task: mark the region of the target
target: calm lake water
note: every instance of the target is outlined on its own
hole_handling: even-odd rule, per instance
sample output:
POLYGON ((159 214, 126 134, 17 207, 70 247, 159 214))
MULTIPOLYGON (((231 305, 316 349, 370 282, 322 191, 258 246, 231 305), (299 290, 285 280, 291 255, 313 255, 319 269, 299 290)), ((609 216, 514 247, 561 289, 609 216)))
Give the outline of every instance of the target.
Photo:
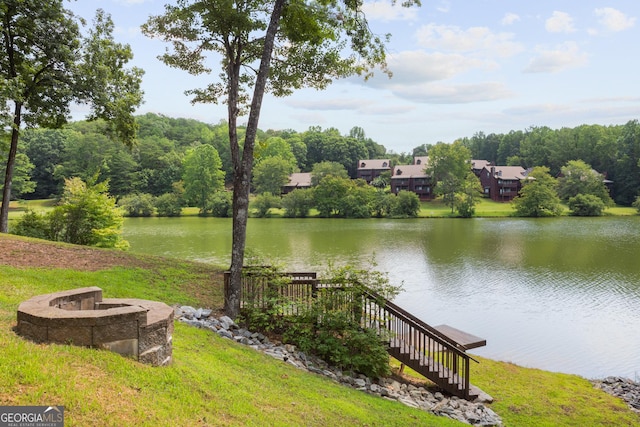
MULTIPOLYGON (((344 220, 340 219, 249 219, 247 246, 266 257, 283 262, 290 271, 322 271, 328 262, 353 264, 368 268, 374 259, 378 270, 387 272, 393 284, 403 284, 404 291, 394 301, 431 325, 448 324, 487 339, 487 347, 471 350, 476 354, 525 366, 576 374, 589 378, 617 375, 640 379, 640 217, 615 217, 611 218, 485 219, 344 220)), ((187 217, 126 219, 123 237, 130 242, 132 252, 174 257, 200 261, 226 267, 230 264, 231 241, 231 219, 187 217)))

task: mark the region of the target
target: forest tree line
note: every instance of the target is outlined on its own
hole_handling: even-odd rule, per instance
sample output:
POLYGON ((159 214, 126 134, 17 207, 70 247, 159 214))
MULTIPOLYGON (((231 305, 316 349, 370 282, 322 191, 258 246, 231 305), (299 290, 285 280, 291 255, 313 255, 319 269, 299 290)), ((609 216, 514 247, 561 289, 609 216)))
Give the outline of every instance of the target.
MULTIPOLYGON (((228 130, 225 121, 212 125, 191 119, 175 118, 149 113, 138 117, 139 130, 136 143, 132 149, 109 137, 105 123, 98 121, 83 121, 71 123, 62 129, 25 129, 22 136, 24 142, 18 155, 13 185, 15 198, 36 199, 58 197, 62 192, 65 179, 78 177, 85 181, 108 181, 110 193, 118 198, 133 194, 148 194, 158 196, 174 192, 176 185, 185 185, 184 178, 188 176, 189 156, 197 147, 212 146, 219 160, 219 184, 228 186, 234 178, 229 149, 228 130)), ((612 181, 612 196, 617 204, 630 205, 640 192, 640 124, 634 119, 622 126, 583 125, 573 128, 552 129, 547 127, 534 127, 521 131, 512 131, 506 134, 480 133, 457 140, 471 151, 472 158, 487 160, 497 165, 518 165, 524 167, 547 166, 554 177, 570 160, 582 160, 612 181)), ((331 162, 342 164, 351 178, 355 178, 358 159, 390 158, 392 165, 413 163, 413 156, 428 155, 433 144, 424 144, 414 148, 411 153, 396 153, 368 138, 362 128, 355 127, 345 136, 334 128, 310 127, 307 131, 279 130, 259 131, 255 154, 257 172, 261 162, 277 158, 291 172, 310 172, 318 163, 331 162)), ((0 140, 0 161, 5 154, 6 137, 0 140)))

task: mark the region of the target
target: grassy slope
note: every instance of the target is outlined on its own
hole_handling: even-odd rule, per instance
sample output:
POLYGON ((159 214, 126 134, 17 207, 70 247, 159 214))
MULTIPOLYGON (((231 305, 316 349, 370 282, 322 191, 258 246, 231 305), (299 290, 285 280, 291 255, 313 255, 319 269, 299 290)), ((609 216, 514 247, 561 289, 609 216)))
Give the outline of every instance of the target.
MULTIPOLYGON (((166 368, 151 368, 108 352, 60 345, 38 345, 16 336, 11 329, 15 324, 15 314, 19 302, 32 296, 81 286, 94 285, 102 287, 106 297, 124 296, 218 307, 222 304, 219 279, 212 284, 211 279, 220 277, 204 267, 170 260, 158 260, 154 263, 145 257, 145 268, 119 267, 93 272, 71 270, 25 269, 0 266, 0 405, 65 404, 68 426, 173 425, 240 425, 317 426, 338 425, 399 426, 422 425, 435 426, 460 424, 337 385, 321 377, 304 373, 252 350, 219 338, 208 332, 177 324, 174 336, 174 364, 166 368), (198 286, 219 288, 213 292, 198 286)), ((521 368, 511 364, 482 359, 481 365, 473 365, 472 381, 497 399, 491 407, 503 417, 506 426, 627 426, 640 425, 640 417, 630 412, 621 401, 592 388, 588 382, 580 377, 521 368)), ((132 265, 139 265, 137 258, 132 257, 132 265)))

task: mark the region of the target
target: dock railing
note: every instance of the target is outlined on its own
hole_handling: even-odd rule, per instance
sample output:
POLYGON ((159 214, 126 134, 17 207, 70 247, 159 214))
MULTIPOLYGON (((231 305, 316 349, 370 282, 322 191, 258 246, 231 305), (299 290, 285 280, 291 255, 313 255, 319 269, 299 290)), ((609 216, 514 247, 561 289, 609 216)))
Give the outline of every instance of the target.
MULTIPOLYGON (((334 309, 347 308, 357 317, 362 327, 374 329, 387 345, 389 354, 426 377, 448 392, 466 399, 473 399, 470 383, 470 362, 475 360, 464 351, 462 346, 434 328, 405 310, 371 290, 327 283, 323 283, 314 272, 290 272, 284 273, 267 270, 263 267, 245 267, 243 273, 241 299, 241 310, 257 310, 272 311, 277 305, 277 314, 283 317, 301 315, 311 308, 317 298, 331 298, 331 304, 321 304, 325 306, 330 305, 334 309)), ((228 286, 230 272, 225 272, 225 286, 228 286)))

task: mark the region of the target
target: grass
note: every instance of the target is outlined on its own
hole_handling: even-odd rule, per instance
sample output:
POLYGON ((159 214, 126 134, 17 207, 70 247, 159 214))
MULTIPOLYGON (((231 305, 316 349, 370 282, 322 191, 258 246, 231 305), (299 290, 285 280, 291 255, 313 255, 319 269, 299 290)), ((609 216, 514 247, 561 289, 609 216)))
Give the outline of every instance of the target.
MULTIPOLYGON (((206 331, 177 323, 174 335, 174 363, 169 367, 153 368, 108 352, 63 345, 39 345, 23 339, 12 332, 18 303, 32 296, 77 287, 93 285, 102 287, 105 297, 131 297, 217 308, 222 307, 221 276, 213 267, 172 260, 146 257, 142 260, 131 255, 133 267, 117 267, 93 272, 64 269, 18 268, 0 265, 0 405, 64 405, 67 426, 175 425, 180 426, 325 426, 330 425, 359 426, 452 426, 461 424, 338 385, 322 377, 306 373, 206 331)), ((472 381, 495 398, 491 408, 503 418, 505 426, 640 426, 640 417, 628 410, 622 401, 594 388, 582 377, 524 368, 508 363, 479 358, 481 363, 472 365, 472 381)), ((54 253, 59 245, 42 242, 54 253)), ((95 256, 100 257, 106 251, 96 251, 95 256)))
MULTIPOLYGON (((515 211, 512 204, 508 202, 497 202, 490 199, 482 198, 475 207, 476 209, 474 217, 510 217, 514 216, 515 211)), ((50 210, 56 202, 52 199, 44 199, 42 200, 13 201, 10 205, 9 219, 13 220, 22 215, 27 208, 41 212, 50 210)), ((457 217, 457 213, 451 213, 451 208, 443 203, 441 199, 437 199, 420 203, 420 210, 418 214, 418 218, 444 218, 457 217)), ((605 215, 614 216, 627 216, 638 215, 638 210, 632 207, 618 206, 605 209, 605 215)), ((185 207, 182 211, 182 216, 197 216, 200 210, 195 207, 185 207)), ((268 217, 284 217, 285 210, 281 208, 271 208, 268 217)), ((318 216, 318 211, 313 208, 310 212, 310 217, 318 216)), ((565 206, 564 215, 568 215, 570 210, 565 206)))

